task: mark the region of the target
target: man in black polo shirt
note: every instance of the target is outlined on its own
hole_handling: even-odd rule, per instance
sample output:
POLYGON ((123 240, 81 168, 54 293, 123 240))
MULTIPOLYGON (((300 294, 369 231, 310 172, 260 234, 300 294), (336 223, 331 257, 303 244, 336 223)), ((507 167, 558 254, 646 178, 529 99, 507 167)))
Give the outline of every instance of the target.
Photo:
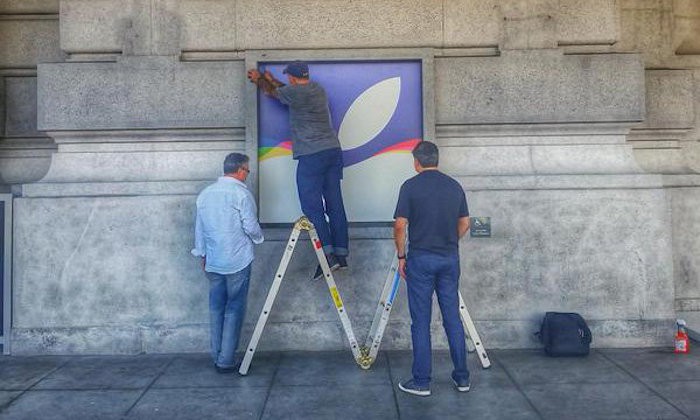
POLYGON ((413 348, 413 378, 399 383, 399 389, 412 395, 429 396, 431 375, 431 341, 430 332, 432 301, 433 293, 437 295, 454 367, 451 377, 457 390, 463 392, 469 391, 470 385, 467 364, 465 336, 460 316, 458 291, 460 274, 459 253, 459 238, 465 234, 469 227, 469 216, 465 193, 457 181, 439 171, 437 167, 439 156, 437 146, 433 143, 424 140, 413 149, 414 166, 418 174, 405 182, 401 187, 395 214, 394 237, 399 260, 399 272, 406 281, 412 322, 411 329, 413 348), (406 225, 409 235, 408 255, 406 251, 406 225))

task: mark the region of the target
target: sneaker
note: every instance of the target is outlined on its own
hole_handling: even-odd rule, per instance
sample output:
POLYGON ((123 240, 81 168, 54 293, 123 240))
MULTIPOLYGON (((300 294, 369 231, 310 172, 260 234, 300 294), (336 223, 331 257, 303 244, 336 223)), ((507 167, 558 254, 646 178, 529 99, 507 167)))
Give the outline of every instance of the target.
MULTIPOLYGON (((340 265, 336 258, 333 254, 326 254, 326 258, 331 271, 336 271, 340 266, 340 265)), ((319 264, 316 269, 313 278, 315 280, 323 278, 324 274, 321 265, 319 264)))
POLYGON ((240 368, 242 361, 242 360, 234 364, 233 366, 229 367, 222 367, 216 364, 214 364, 215 370, 216 368, 217 373, 224 374, 237 372, 240 368))
POLYGON ((339 264, 339 268, 340 270, 344 270, 348 268, 348 265, 346 256, 340 256, 338 255, 334 257, 336 258, 336 259, 339 264))
POLYGON ((416 385, 413 379, 411 379, 403 382, 399 382, 398 387, 400 390, 413 395, 422 396, 430 396, 431 394, 430 387, 426 386, 421 387, 416 385))
POLYGON ((468 392, 470 389, 470 382, 468 381, 458 381, 453 378, 452 380, 456 388, 459 392, 468 392))

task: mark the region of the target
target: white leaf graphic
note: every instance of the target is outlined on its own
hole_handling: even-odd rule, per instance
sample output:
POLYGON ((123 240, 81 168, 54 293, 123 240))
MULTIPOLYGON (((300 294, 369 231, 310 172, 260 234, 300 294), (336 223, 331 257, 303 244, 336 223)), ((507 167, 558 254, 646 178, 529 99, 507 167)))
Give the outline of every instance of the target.
POLYGON ((295 185, 295 177, 297 161, 293 160, 291 155, 284 155, 260 161, 259 195, 260 208, 259 217, 262 223, 291 223, 302 214, 295 185))
POLYGON ((401 89, 401 77, 394 77, 380 81, 363 92, 351 105, 345 115, 339 129, 338 136, 343 150, 348 150, 362 145, 373 139, 386 127, 397 108, 401 89))
POLYGON ((344 168, 344 178, 341 185, 346 212, 349 220, 355 222, 392 221, 401 183, 415 174, 412 155, 408 153, 387 153, 378 156, 374 156, 355 165, 344 168))

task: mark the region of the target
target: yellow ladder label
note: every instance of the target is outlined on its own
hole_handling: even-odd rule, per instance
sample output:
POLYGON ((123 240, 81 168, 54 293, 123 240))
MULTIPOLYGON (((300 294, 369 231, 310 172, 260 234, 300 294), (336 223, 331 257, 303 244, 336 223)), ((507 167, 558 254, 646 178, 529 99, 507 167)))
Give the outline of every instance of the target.
POLYGON ((343 303, 339 294, 336 287, 332 287, 330 290, 333 299, 337 308, 341 308, 343 305, 343 303))

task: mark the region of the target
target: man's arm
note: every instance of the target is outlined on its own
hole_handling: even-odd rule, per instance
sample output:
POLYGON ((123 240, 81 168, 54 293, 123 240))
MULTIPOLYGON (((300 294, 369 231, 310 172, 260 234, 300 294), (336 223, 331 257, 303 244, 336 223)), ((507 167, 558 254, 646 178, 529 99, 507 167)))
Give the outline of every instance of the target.
POLYGON ((467 217, 460 217, 458 220, 458 233, 460 238, 464 236, 469 229, 470 225, 470 219, 467 215, 467 217))
POLYGON ((397 254, 399 258, 399 272, 402 278, 406 277, 405 271, 405 267, 406 259, 405 261, 406 252, 405 248, 406 242, 406 227, 408 224, 408 219, 403 217, 396 217, 394 225, 394 238, 397 254))
POLYGON ((242 227, 247 236, 252 240, 254 244, 259 244, 263 242, 264 238, 262 230, 257 220, 257 215, 256 206, 251 193, 247 192, 246 196, 242 201, 240 208, 242 227))
POLYGON ((194 256, 202 258, 202 268, 204 268, 206 264, 205 245, 201 216, 198 209, 197 211, 195 226, 195 245, 191 252, 194 256))
POLYGON ((266 95, 275 97, 279 96, 278 88, 284 86, 285 84, 274 78, 274 76, 267 70, 262 76, 259 71, 254 69, 248 70, 247 76, 251 82, 257 85, 266 95))

